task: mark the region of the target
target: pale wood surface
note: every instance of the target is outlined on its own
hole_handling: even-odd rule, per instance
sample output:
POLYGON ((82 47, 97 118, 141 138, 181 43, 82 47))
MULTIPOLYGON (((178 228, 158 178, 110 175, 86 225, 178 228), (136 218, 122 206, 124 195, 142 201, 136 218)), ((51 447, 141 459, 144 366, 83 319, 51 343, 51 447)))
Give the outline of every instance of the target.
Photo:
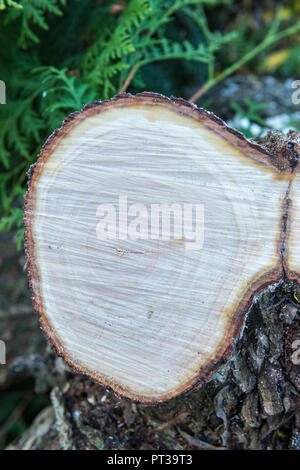
MULTIPOLYGON (((233 136, 225 129, 218 133, 201 121, 185 115, 159 102, 152 106, 138 102, 127 106, 112 106, 97 114, 92 112, 84 119, 78 119, 50 147, 31 186, 31 204, 26 216, 30 241, 29 258, 34 266, 31 281, 38 309, 43 316, 42 324, 48 336, 70 363, 121 394, 149 403, 166 399, 186 389, 216 366, 225 354, 241 326, 243 317, 253 295, 261 285, 281 278, 281 251, 283 243, 282 223, 283 207, 291 176, 282 174, 269 164, 262 153, 249 147, 249 157, 232 143, 233 136), (204 204, 204 242, 202 250, 186 250, 186 240, 98 240, 96 230, 98 205, 105 203, 117 205, 119 196, 127 196, 128 204, 141 203, 147 206, 154 203, 204 204)), ((299 270, 300 261, 296 238, 300 229, 299 208, 293 204, 295 222, 290 237, 291 269, 299 270)))
POLYGON ((296 176, 291 185, 290 195, 290 217, 288 227, 288 260, 287 264, 289 269, 294 272, 297 278, 297 273, 300 274, 300 174, 297 172, 296 176))

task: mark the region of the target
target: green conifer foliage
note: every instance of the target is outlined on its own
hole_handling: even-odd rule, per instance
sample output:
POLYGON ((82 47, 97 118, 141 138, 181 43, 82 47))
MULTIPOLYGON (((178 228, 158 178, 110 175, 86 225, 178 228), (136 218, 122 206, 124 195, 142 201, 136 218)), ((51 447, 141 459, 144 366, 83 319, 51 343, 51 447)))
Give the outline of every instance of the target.
POLYGON ((241 48, 240 44, 245 42, 245 24, 238 26, 215 24, 214 16, 238 2, 230 0, 127 0, 110 2, 103 0, 0 0, 0 79, 6 83, 6 104, 0 104, 0 230, 16 229, 19 247, 22 242, 22 212, 23 198, 26 187, 26 171, 36 159, 42 143, 69 113, 78 110, 88 102, 106 99, 121 91, 139 92, 145 89, 180 96, 187 98, 187 85, 201 88, 200 95, 220 81, 274 46, 283 39, 296 34, 300 29, 300 21, 287 20, 280 7, 273 19, 263 24, 259 35, 249 33, 245 47, 241 48), (240 55, 231 60, 228 50, 240 51, 240 55))

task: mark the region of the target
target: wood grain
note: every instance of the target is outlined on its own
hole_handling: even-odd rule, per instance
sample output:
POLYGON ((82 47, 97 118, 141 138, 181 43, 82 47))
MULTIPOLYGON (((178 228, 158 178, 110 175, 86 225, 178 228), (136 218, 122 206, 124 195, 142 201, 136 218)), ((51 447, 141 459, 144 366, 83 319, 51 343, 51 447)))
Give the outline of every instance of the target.
POLYGON ((255 294, 283 277, 288 269, 295 274, 299 271, 300 258, 296 240, 300 227, 299 208, 291 199, 299 201, 296 175, 297 171, 282 154, 276 155, 249 141, 212 114, 182 100, 170 99, 151 93, 145 93, 135 96, 122 94, 109 101, 93 103, 66 119, 63 126, 48 139, 33 170, 25 204, 26 245, 30 280, 36 310, 40 314, 43 329, 60 354, 77 370, 86 374, 121 395, 143 403, 155 403, 172 397, 208 378, 230 354, 233 341, 240 334, 244 319, 255 294), (129 204, 182 204, 204 205, 204 243, 201 249, 186 249, 187 240, 134 240, 118 239, 100 240, 97 236, 97 208, 102 204, 118 205, 119 196, 126 196, 129 204))

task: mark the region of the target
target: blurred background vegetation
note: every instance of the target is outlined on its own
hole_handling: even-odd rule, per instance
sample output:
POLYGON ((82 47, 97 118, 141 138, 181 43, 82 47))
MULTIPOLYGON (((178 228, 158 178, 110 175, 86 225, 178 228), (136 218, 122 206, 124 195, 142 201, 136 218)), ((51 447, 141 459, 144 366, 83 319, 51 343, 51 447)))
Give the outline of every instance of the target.
MULTIPOLYGON (((69 113, 79 110, 90 101, 107 99, 122 91, 134 93, 146 90, 190 99, 226 118, 249 137, 262 134, 269 128, 300 127, 294 115, 280 109, 282 94, 286 93, 279 85, 290 79, 300 79, 300 3, 296 0, 281 2, 269 0, 130 0, 126 1, 84 0, 0 0, 0 79, 6 83, 6 105, 0 105, 0 231, 13 231, 17 247, 22 248, 23 233, 22 218, 23 197, 26 190, 26 173, 30 165, 34 162, 44 141, 69 113), (268 96, 272 88, 277 89, 277 98, 271 98, 280 104, 278 114, 284 114, 284 120, 272 120, 270 110, 275 105, 268 96)), ((6 390, 0 380, 0 448, 4 446, 23 432, 36 414, 48 401, 47 395, 32 392, 32 382, 23 382, 6 390)), ((8 296, 0 279, 0 309, 2 296, 8 296)), ((290 106, 292 90, 289 84, 288 99, 290 106)))

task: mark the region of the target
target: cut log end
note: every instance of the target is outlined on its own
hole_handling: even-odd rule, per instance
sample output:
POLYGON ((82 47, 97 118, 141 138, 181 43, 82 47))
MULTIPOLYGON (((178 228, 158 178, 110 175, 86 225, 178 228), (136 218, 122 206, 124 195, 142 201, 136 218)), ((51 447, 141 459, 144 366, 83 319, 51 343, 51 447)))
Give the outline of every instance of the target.
POLYGON ((135 96, 122 94, 109 101, 93 103, 66 119, 63 126, 48 139, 33 170, 25 204, 26 245, 30 282, 36 310, 40 314, 42 327, 51 342, 72 367, 122 395, 146 404, 166 400, 207 379, 230 354, 232 343, 240 333, 246 313, 256 293, 285 276, 297 277, 300 270, 300 252, 296 246, 296 234, 300 231, 297 142, 293 148, 293 158, 287 158, 283 150, 272 155, 268 149, 250 142, 215 116, 183 100, 169 99, 150 92, 135 96))

